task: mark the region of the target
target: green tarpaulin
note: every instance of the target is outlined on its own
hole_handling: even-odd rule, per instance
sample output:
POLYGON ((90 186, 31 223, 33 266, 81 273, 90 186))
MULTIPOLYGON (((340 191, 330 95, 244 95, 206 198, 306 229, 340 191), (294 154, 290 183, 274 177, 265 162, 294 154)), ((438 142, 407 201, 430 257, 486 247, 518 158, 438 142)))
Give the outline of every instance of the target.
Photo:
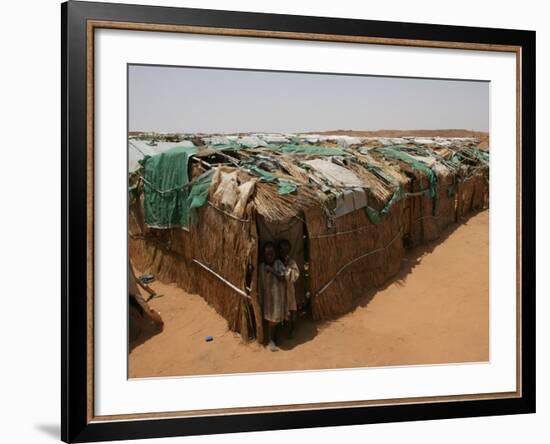
POLYGON ((187 170, 189 157, 198 151, 193 147, 175 147, 154 156, 145 156, 140 162, 142 166, 142 176, 144 184, 144 200, 145 222, 149 227, 162 228, 188 226, 189 206, 188 198, 189 194, 188 183, 189 183, 187 170))
POLYGON ((342 155, 346 154, 345 151, 340 148, 309 145, 291 144, 285 144, 278 146, 271 146, 270 148, 274 151, 280 151, 286 153, 302 155, 324 155, 329 156, 338 155, 342 155))
POLYGON ((490 156, 489 152, 484 151, 477 148, 472 148, 471 150, 475 157, 485 165, 489 166, 490 156))
POLYGON ((244 148, 241 144, 238 143, 233 141, 229 141, 231 142, 225 144, 209 145, 209 148, 222 151, 225 150, 232 151, 236 151, 240 150, 244 148))
POLYGON ((386 157, 388 157, 403 161, 410 165, 415 169, 422 171, 427 177, 430 185, 430 197, 435 198, 437 195, 437 176, 433 170, 425 164, 411 156, 405 152, 400 150, 401 146, 395 146, 393 147, 389 147, 377 148, 376 150, 380 153, 386 157))
POLYGON ((376 150, 384 156, 387 157, 403 161, 411 166, 415 169, 422 171, 426 176, 429 182, 429 195, 433 200, 433 210, 434 212, 438 205, 437 178, 436 173, 428 166, 400 149, 408 147, 397 145, 396 146, 375 148, 376 150))
POLYGON ((282 195, 294 193, 297 189, 297 184, 293 182, 288 180, 280 179, 276 176, 269 172, 255 165, 252 160, 248 162, 244 162, 240 165, 244 168, 251 174, 255 176, 259 177, 260 182, 277 183, 278 185, 277 190, 278 194, 282 195))
POLYGON ((373 224, 378 225, 380 222, 380 214, 376 209, 366 205, 365 209, 366 213, 373 224))
POLYGON ((394 192, 391 197, 385 205, 383 209, 379 211, 372 207, 368 206, 365 207, 365 210, 371 222, 376 225, 380 223, 382 215, 387 215, 390 211, 393 205, 401 199, 407 195, 405 193, 399 186, 394 192))
POLYGON ((188 216, 189 224, 195 225, 198 221, 196 215, 196 209, 200 208, 206 204, 208 200, 209 188, 214 174, 214 170, 210 170, 197 178, 193 183, 186 201, 187 207, 189 209, 188 216))
POLYGON ((277 193, 281 195, 290 194, 296 191, 297 190, 297 186, 294 182, 282 180, 278 180, 278 186, 277 193))
POLYGON ((242 166, 251 174, 255 176, 259 177, 261 182, 268 182, 272 183, 277 182, 277 177, 269 172, 253 164, 249 163, 243 163, 242 166))
MULTIPOLYGON (((271 150, 277 152, 300 155, 309 155, 324 156, 345 155, 346 153, 343 149, 336 147, 319 146, 295 143, 288 144, 279 145, 273 144, 268 144, 264 146, 257 147, 271 150)), ((245 150, 249 148, 235 141, 231 141, 225 144, 209 145, 210 149, 232 151, 244 149, 245 150)))

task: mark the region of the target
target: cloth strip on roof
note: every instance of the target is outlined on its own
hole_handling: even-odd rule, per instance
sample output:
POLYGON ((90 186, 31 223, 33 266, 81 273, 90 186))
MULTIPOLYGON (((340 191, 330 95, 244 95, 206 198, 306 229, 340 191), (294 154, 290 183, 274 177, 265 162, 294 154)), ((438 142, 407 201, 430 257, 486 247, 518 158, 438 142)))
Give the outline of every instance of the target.
POLYGON ((387 215, 390 211, 394 204, 404 197, 411 194, 405 193, 399 186, 394 192, 382 210, 379 211, 374 208, 367 205, 365 208, 367 215, 372 223, 376 225, 380 223, 382 215, 387 215))
POLYGON ((259 177, 260 182, 278 183, 277 193, 281 195, 289 194, 294 193, 297 189, 297 184, 291 181, 278 178, 278 177, 252 163, 254 160, 242 164, 243 168, 247 170, 251 174, 255 176, 259 177))
POLYGON ((391 147, 387 147, 377 148, 376 151, 386 157, 388 157, 402 161, 408 164, 413 168, 419 170, 425 174, 429 183, 429 194, 433 201, 433 211, 435 212, 438 204, 437 181, 437 176, 433 170, 420 160, 411 156, 404 151, 398 149, 407 147, 393 146, 391 147))
POLYGON ((196 209, 203 207, 208 202, 209 192, 209 188, 214 174, 214 170, 208 170, 196 179, 193 183, 186 200, 186 204, 188 208, 188 225, 195 225, 198 221, 196 209))

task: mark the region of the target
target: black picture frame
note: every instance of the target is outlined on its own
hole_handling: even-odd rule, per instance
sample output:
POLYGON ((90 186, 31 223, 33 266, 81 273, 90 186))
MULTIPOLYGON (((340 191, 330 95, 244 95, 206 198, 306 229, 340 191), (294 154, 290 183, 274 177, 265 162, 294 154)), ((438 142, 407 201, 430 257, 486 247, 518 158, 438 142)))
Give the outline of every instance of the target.
POLYGON ((535 100, 535 31, 528 31, 375 21, 161 7, 70 1, 61 5, 62 139, 62 276, 62 314, 61 437, 64 442, 82 442, 300 428, 514 414, 535 413, 535 100), (88 190, 87 131, 87 24, 88 20, 99 20, 285 32, 449 42, 479 43, 490 45, 513 45, 521 48, 521 160, 521 283, 521 329, 518 333, 521 339, 521 397, 442 402, 278 412, 110 421, 96 421, 89 417, 89 392, 88 379, 90 372, 87 344, 93 331, 89 327, 90 317, 86 300, 88 280, 87 203, 88 190))

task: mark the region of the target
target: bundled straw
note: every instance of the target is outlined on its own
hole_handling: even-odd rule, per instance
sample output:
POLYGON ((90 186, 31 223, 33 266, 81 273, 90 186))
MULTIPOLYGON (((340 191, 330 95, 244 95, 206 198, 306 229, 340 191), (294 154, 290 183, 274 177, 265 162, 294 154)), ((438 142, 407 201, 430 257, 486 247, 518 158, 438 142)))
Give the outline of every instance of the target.
POLYGON ((305 249, 308 250, 310 268, 306 289, 311 296, 311 311, 314 319, 328 319, 350 311, 367 292, 381 285, 398 273, 406 249, 436 239, 446 227, 471 212, 487 208, 489 203, 489 152, 480 149, 470 140, 454 144, 422 146, 408 138, 403 145, 379 147, 372 140, 361 146, 335 148, 333 142, 323 142, 320 149, 305 145, 277 148, 266 146, 239 150, 238 146, 222 149, 201 150, 200 158, 192 158, 190 169, 193 178, 210 169, 235 174, 239 185, 255 181, 243 198, 237 211, 219 205, 213 197, 221 182, 216 174, 209 189, 208 204, 196 209, 196 226, 160 230, 149 227, 144 223, 143 187, 132 174, 129 226, 129 252, 134 266, 142 272, 154 273, 160 281, 175 283, 187 291, 198 293, 226 319, 230 329, 241 333, 242 337, 263 340, 263 318, 257 290, 258 247, 260 243, 256 222, 276 224, 293 218, 304 221, 305 249), (303 160, 321 158, 345 168, 361 181, 366 203, 335 218, 336 199, 347 187, 334 184, 303 160))

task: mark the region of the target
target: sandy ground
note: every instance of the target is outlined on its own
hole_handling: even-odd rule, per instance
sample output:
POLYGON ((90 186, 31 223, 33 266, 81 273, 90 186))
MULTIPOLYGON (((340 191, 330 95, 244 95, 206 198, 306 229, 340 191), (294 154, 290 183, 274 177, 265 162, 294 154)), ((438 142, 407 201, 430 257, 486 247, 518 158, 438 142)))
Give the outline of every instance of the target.
POLYGON ((134 348, 129 357, 129 377, 168 376, 378 366, 486 361, 489 357, 489 293, 488 274, 489 210, 472 217, 463 224, 448 229, 439 240, 411 251, 403 262, 401 273, 384 287, 366 295, 353 312, 330 322, 315 322, 305 317, 301 318, 293 340, 283 339, 280 352, 272 352, 254 342, 243 343, 238 335, 228 330, 225 321, 200 296, 186 293, 177 287, 156 282, 151 285, 161 297, 150 302, 151 306, 162 314, 165 324, 164 331, 134 348), (204 342, 207 335, 213 336, 213 342, 204 342))

